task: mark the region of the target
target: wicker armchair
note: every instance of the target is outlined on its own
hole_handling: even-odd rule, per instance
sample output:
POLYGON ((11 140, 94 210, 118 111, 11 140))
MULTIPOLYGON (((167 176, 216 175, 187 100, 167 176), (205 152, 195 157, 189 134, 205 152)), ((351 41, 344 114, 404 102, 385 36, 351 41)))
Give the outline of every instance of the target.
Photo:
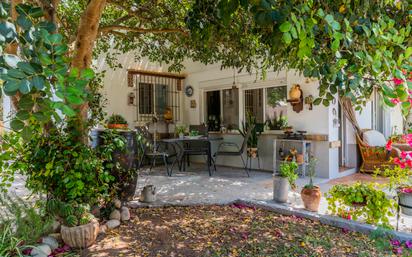
MULTIPOLYGON (((356 134, 357 140, 357 144, 358 144, 362 159, 362 164, 360 168, 360 172, 371 173, 376 171, 377 169, 382 171, 386 168, 390 168, 395 166, 392 160, 395 157, 399 157, 401 152, 399 148, 393 146, 392 151, 387 151, 385 145, 379 146, 370 146, 363 138, 364 133, 372 130, 362 130, 362 136, 356 134)), ((407 150, 406 148, 401 150, 407 150)))

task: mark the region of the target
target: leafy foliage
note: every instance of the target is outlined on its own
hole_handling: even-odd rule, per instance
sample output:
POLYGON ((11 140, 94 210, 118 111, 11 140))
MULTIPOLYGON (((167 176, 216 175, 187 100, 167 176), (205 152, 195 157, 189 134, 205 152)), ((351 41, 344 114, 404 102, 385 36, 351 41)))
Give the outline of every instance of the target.
POLYGON ((110 124, 128 124, 125 118, 122 116, 118 114, 112 114, 108 119, 107 123, 110 124))
POLYGON ((54 199, 49 199, 46 206, 49 213, 60 220, 64 225, 71 227, 88 224, 95 218, 90 212, 90 208, 88 204, 67 203, 54 199))
MULTIPOLYGON (((4 233, 8 233, 10 238, 7 244, 9 247, 19 240, 26 245, 35 244, 40 237, 50 232, 52 225, 52 219, 45 214, 43 202, 40 201, 35 204, 16 196, 11 197, 10 195, 4 193, 0 193, 0 202, 1 206, 0 211, 0 230, 4 233)), ((1 248, 1 243, 0 245, 0 255, 5 256, 6 255, 1 248)), ((22 244, 17 244, 17 246, 22 246, 22 244)), ((11 252, 12 248, 7 251, 11 252)))
POLYGON ((65 202, 91 203, 109 194, 109 183, 112 179, 110 172, 103 164, 104 160, 101 154, 80 142, 74 140, 72 136, 63 130, 51 130, 47 138, 37 134, 32 136, 29 141, 24 141, 15 133, 11 133, 4 138, 1 147, 2 152, 7 152, 7 158, 2 158, 1 163, 2 169, 1 174, 5 173, 10 179, 16 172, 20 172, 26 176, 26 187, 36 193, 43 193, 65 202))
MULTIPOLYGON (((14 131, 19 131, 25 139, 29 139, 36 130, 40 130, 48 123, 52 121, 59 121, 63 118, 72 118, 76 116, 76 107, 84 102, 87 97, 86 86, 94 76, 94 72, 90 69, 79 71, 75 69, 70 69, 70 61, 67 57, 69 49, 61 34, 57 33, 55 24, 45 21, 43 17, 43 10, 37 7, 21 4, 16 7, 18 15, 16 22, 12 22, 9 16, 3 17, 0 23, 4 29, 0 29, 0 78, 3 82, 2 91, 9 96, 19 96, 18 111, 12 119, 10 125, 14 131), (18 55, 5 54, 5 48, 8 43, 16 43, 20 50, 18 55)), ((3 3, 0 11, 8 13, 10 7, 7 3, 3 3)))
POLYGON ((256 148, 258 145, 258 138, 260 135, 262 131, 259 131, 259 125, 257 124, 256 117, 251 113, 249 111, 246 115, 246 121, 243 121, 241 125, 242 127, 238 129, 239 133, 245 138, 250 128, 252 131, 250 136, 247 142, 247 146, 250 148, 256 148))
POLYGON ((394 216, 394 211, 396 205, 394 199, 388 199, 383 191, 377 188, 375 184, 357 183, 353 185, 334 185, 326 195, 326 197, 328 204, 328 209, 332 214, 341 215, 349 210, 351 215, 354 220, 361 218, 365 219, 366 223, 387 227, 391 227, 389 221, 389 217, 394 216))
POLYGON ((289 183, 293 189, 294 188, 296 187, 295 182, 297 180, 298 176, 296 173, 297 168, 298 170, 298 165, 297 163, 292 161, 293 162, 282 162, 280 165, 279 175, 288 179, 289 183))
POLYGON ((309 183, 303 187, 311 189, 314 188, 313 179, 315 177, 316 173, 316 169, 317 159, 312 156, 311 157, 307 167, 308 169, 307 175, 309 176, 309 183))

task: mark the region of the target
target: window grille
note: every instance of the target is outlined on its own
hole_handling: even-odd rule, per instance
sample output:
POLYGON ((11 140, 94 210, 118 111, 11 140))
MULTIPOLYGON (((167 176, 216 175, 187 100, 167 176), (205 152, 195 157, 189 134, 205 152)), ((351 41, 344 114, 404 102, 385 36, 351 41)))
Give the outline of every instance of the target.
POLYGON ((176 122, 181 120, 181 101, 182 87, 184 76, 175 74, 155 72, 135 70, 128 70, 128 86, 134 88, 136 95, 136 118, 137 122, 149 122, 156 115, 159 120, 165 120, 164 115, 167 110, 171 110, 173 118, 172 121, 176 122))

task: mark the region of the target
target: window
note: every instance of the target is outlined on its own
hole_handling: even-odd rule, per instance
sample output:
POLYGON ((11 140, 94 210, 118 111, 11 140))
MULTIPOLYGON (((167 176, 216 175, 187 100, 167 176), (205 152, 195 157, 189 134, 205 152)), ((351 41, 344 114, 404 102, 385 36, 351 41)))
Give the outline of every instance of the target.
POLYGON ((236 87, 235 89, 227 89, 210 91, 206 92, 206 122, 208 126, 209 131, 219 131, 222 124, 225 127, 230 130, 237 129, 239 125, 239 91, 236 87))
POLYGON ((263 89, 259 89, 245 90, 245 116, 249 113, 256 117, 256 121, 259 123, 263 123, 263 89))
POLYGON ((155 72, 130 70, 128 74, 128 81, 129 87, 134 87, 137 101, 136 104, 137 122, 147 122, 152 120, 152 118, 155 114, 159 120, 165 120, 180 121, 180 104, 182 83, 183 77, 179 75, 174 75, 167 73, 159 73, 155 72))
POLYGON ((281 86, 262 88, 245 90, 244 94, 245 96, 245 114, 250 113, 254 115, 258 123, 265 123, 270 130, 280 130, 282 127, 287 125, 287 85, 281 86))

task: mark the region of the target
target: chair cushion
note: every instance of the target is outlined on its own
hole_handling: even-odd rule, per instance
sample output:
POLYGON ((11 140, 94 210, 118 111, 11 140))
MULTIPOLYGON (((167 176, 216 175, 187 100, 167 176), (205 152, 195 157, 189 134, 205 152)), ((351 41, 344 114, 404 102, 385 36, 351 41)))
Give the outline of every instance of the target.
POLYGON ((381 132, 374 130, 370 130, 363 133, 363 141, 368 145, 374 147, 383 147, 386 145, 387 141, 383 134, 381 132))

